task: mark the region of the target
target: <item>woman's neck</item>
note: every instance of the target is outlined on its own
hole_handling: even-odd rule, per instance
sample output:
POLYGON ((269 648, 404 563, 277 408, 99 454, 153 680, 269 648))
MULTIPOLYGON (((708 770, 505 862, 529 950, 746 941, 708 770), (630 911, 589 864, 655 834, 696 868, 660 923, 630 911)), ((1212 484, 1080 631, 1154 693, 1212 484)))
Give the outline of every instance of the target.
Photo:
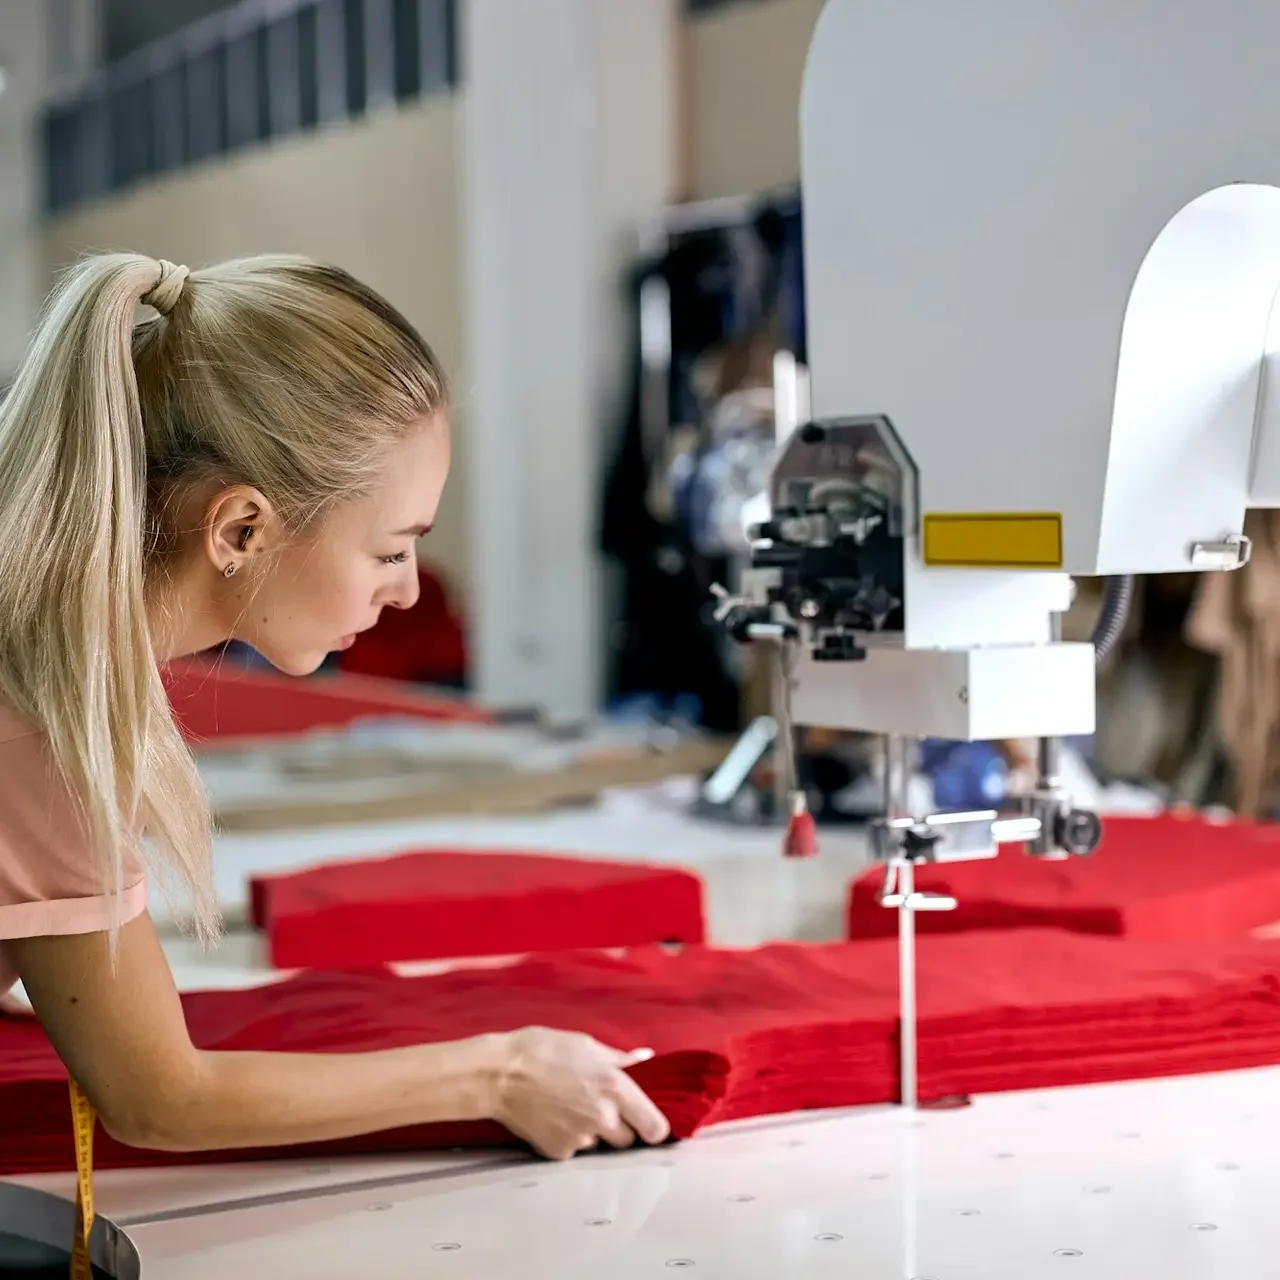
POLYGON ((177 570, 164 575, 164 584, 148 594, 148 623, 157 662, 164 663, 215 648, 231 638, 229 627, 203 583, 205 576, 196 565, 195 571, 177 570))

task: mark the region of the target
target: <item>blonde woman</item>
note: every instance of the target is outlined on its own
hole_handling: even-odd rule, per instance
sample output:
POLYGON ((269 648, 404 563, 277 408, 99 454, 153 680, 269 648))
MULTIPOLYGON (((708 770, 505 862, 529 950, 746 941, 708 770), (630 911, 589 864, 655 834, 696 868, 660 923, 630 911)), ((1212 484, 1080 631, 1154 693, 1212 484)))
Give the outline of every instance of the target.
POLYGON ((171 717, 157 664, 237 638, 286 672, 303 675, 375 622, 383 608, 408 608, 416 599, 415 540, 430 528, 450 463, 445 376, 424 341, 382 298, 343 272, 296 258, 252 258, 198 271, 136 255, 98 255, 80 262, 58 287, 0 412, 0 993, 20 976, 49 1038, 115 1138, 168 1152, 288 1145, 448 1119, 495 1118, 553 1159, 600 1144, 663 1141, 667 1122, 625 1072, 648 1051, 621 1052, 581 1036, 541 1029, 355 1056, 199 1052, 190 1042, 169 968, 147 912, 142 833, 157 873, 170 872, 189 895, 200 934, 215 934, 208 807, 195 768, 171 717))

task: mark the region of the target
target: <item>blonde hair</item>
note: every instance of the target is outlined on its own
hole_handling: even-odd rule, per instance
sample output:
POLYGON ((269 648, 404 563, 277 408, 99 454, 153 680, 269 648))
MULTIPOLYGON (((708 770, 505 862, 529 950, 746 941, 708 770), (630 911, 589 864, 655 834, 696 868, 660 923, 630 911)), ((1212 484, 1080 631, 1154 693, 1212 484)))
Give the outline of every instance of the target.
POLYGON ((111 254, 84 258, 59 283, 0 411, 0 699, 41 728, 82 809, 98 857, 103 890, 115 902, 121 892, 125 851, 145 833, 158 855, 156 870, 172 872, 190 895, 196 932, 211 937, 218 927, 210 866, 210 811, 196 766, 173 718, 151 641, 148 613, 176 535, 168 517, 185 485, 212 478, 253 485, 264 493, 288 528, 301 531, 342 501, 366 491, 379 473, 384 448, 446 405, 446 380, 434 356, 413 328, 382 298, 342 271, 299 258, 258 256, 190 273, 141 255, 111 254), (153 303, 158 314, 138 320, 138 303, 153 303))

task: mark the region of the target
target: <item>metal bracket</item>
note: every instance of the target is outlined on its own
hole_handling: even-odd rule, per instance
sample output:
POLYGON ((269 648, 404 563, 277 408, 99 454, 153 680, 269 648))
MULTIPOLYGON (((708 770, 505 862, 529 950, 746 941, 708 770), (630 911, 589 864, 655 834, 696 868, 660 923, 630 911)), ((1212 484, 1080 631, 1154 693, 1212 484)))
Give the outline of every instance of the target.
POLYGON ((871 825, 871 846, 874 859, 885 864, 885 880, 878 900, 882 906, 898 910, 900 1099, 903 1106, 914 1110, 918 1104, 918 1080, 915 912, 955 910, 959 902, 951 895, 918 892, 915 887, 915 871, 917 864, 971 861, 996 857, 1000 843, 1033 843, 1041 834, 1040 818, 1032 816, 1001 817, 993 810, 938 814, 920 820, 895 815, 895 805, 902 808, 905 789, 900 766, 895 773, 894 745, 886 746, 886 795, 889 815, 871 825))
POLYGON ((1194 569, 1231 571, 1243 567, 1250 560, 1252 545, 1251 540, 1247 535, 1229 535, 1219 540, 1196 541, 1190 545, 1189 555, 1191 565, 1194 569))

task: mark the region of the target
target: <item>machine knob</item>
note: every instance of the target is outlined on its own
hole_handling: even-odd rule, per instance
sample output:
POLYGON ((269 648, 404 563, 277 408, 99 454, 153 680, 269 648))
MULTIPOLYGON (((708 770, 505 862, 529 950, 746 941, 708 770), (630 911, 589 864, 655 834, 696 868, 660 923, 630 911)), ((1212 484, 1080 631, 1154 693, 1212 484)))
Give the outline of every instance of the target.
POLYGON ((1066 853, 1079 856, 1091 854, 1101 841, 1102 825, 1098 815, 1088 810, 1072 809, 1061 815, 1057 821, 1056 842, 1066 853))
POLYGON ((923 823, 906 829, 902 835, 902 847, 904 855, 913 862, 928 860, 941 838, 940 834, 923 823))

